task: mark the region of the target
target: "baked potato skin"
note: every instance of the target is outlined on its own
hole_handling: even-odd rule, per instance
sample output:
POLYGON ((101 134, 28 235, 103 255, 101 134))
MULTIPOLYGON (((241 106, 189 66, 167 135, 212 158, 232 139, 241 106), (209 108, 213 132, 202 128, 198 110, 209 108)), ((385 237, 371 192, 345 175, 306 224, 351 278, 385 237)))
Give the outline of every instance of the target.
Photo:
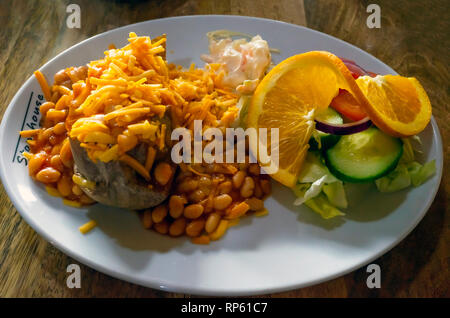
MULTIPOLYGON (((136 171, 123 162, 117 161, 111 161, 107 163, 98 161, 94 163, 88 156, 84 148, 81 147, 79 141, 75 139, 70 139, 70 143, 75 164, 74 167, 74 173, 79 175, 83 178, 96 183, 94 189, 90 189, 86 187, 81 187, 84 192, 90 197, 100 203, 111 206, 134 210, 146 209, 158 205, 164 201, 169 194, 172 182, 172 179, 163 188, 155 182, 151 183, 153 187, 149 189, 149 183, 142 178, 136 171)), ((145 159, 147 149, 144 145, 140 145, 128 153, 142 163, 145 159)))

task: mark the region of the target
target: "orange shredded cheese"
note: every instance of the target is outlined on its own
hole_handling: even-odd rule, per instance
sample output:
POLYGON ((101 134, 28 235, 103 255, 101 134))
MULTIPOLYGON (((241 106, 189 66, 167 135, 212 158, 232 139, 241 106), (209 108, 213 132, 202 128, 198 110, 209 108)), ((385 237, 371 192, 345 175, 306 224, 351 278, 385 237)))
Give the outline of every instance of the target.
POLYGON ((61 197, 61 195, 59 191, 55 188, 50 186, 46 186, 45 188, 48 194, 55 197, 61 197))
POLYGON ((51 96, 50 88, 44 76, 41 72, 41 71, 38 70, 34 72, 34 74, 39 83, 44 95, 45 99, 50 102, 51 96))
POLYGON ((269 214, 268 210, 265 208, 263 209, 259 211, 254 212, 254 214, 252 215, 259 217, 261 217, 269 214))
POLYGON ((211 240, 217 240, 224 235, 228 228, 229 221, 227 220, 221 219, 223 220, 220 220, 219 224, 214 232, 212 232, 209 236, 211 240))
POLYGON ((32 137, 38 134, 41 130, 42 129, 34 129, 30 130, 25 130, 20 132, 20 136, 24 138, 27 138, 32 137))
POLYGON ((119 160, 126 163, 131 167, 134 169, 142 176, 147 180, 149 181, 150 179, 150 175, 146 168, 135 159, 132 157, 128 155, 125 154, 121 156, 120 155, 119 160))
POLYGON ((67 205, 72 207, 79 208, 82 206, 81 202, 73 200, 65 199, 63 199, 63 204, 67 205))
POLYGON ((200 176, 205 176, 209 177, 209 175, 204 173, 199 172, 192 167, 191 165, 187 165, 187 169, 191 171, 193 173, 200 176))
POLYGON ((97 225, 96 221, 92 220, 79 227, 79 231, 83 234, 85 234, 87 233, 97 226, 97 225))
POLYGON ((145 165, 145 170, 149 172, 151 172, 150 171, 152 167, 156 156, 156 152, 158 152, 151 146, 148 147, 145 165))
POLYGON ((161 128, 159 139, 159 149, 162 150, 163 150, 165 142, 165 138, 166 126, 167 125, 163 124, 162 123, 161 128))
POLYGON ((210 237, 206 235, 200 235, 202 236, 195 237, 191 239, 192 243, 202 245, 206 245, 210 243, 210 237))

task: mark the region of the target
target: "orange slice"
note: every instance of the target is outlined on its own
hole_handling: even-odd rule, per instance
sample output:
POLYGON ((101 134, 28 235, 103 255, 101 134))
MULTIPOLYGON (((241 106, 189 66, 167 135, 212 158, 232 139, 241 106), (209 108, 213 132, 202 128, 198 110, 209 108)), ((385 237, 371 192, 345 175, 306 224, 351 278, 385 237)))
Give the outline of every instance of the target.
POLYGON ((400 76, 389 75, 381 76, 380 75, 373 78, 368 76, 359 77, 356 81, 359 87, 369 102, 364 105, 365 110, 375 125, 385 132, 393 136, 400 137, 404 137, 414 135, 422 131, 427 125, 431 118, 431 105, 428 97, 425 91, 419 82, 413 77, 408 78, 400 76))
MULTIPOLYGON (((247 121, 247 126, 255 128, 268 128, 267 146, 267 150, 271 148, 270 128, 279 128, 279 142, 277 146, 279 154, 278 161, 278 172, 271 174, 274 179, 286 186, 291 187, 295 185, 309 146, 308 143, 314 128, 314 115, 327 108, 332 100, 338 93, 340 88, 352 93, 357 101, 361 103, 367 103, 350 72, 343 62, 336 56, 328 52, 318 51, 314 51, 294 56, 285 60, 272 69, 263 79, 256 89, 249 107, 247 121)), ((258 148, 258 143, 250 140, 250 151, 262 162, 258 148)))

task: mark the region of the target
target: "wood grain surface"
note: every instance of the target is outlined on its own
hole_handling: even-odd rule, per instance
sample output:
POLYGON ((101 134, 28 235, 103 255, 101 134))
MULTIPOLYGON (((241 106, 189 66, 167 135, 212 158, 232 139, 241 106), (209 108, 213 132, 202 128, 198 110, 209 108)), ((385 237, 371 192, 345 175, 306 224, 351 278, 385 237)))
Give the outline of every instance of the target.
MULTIPOLYGON (((324 32, 353 44, 372 54, 403 75, 416 76, 428 92, 433 106, 433 112, 443 137, 445 158, 444 175, 437 197, 425 217, 410 235, 395 248, 374 262, 380 265, 382 272, 382 288, 369 290, 366 286, 367 275, 365 266, 343 277, 311 287, 265 296, 272 297, 450 297, 450 218, 448 209, 450 186, 448 170, 450 149, 449 87, 450 3, 445 1, 372 0, 368 1, 346 0, 233 0, 215 1, 199 0, 131 1, 87 0, 55 1, 35 0, 0 0, 0 91, 0 120, 17 90, 35 69, 63 50, 84 39, 113 28, 141 21, 170 16, 198 14, 232 14, 264 17, 306 26, 324 32), (81 29, 67 29, 66 24, 66 6, 70 3, 80 4, 82 16, 81 29), (370 29, 366 27, 367 7, 371 3, 378 3, 381 9, 381 29, 370 29)), ((107 276, 81 264, 82 289, 70 289, 66 287, 66 267, 75 261, 58 250, 39 236, 22 219, 11 203, 2 185, 0 185, 0 297, 190 297, 190 295, 167 293, 135 285, 107 276)))

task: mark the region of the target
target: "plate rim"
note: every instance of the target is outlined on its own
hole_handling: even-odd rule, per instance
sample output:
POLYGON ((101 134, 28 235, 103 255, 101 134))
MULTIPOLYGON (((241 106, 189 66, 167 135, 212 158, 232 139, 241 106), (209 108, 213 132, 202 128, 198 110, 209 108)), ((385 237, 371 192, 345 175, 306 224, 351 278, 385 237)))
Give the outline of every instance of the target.
MULTIPOLYGON (((342 271, 303 283, 296 283, 269 288, 247 287, 233 290, 223 289, 214 289, 207 287, 190 286, 188 287, 164 283, 160 280, 150 282, 141 280, 126 273, 118 272, 95 262, 53 239, 49 233, 34 222, 25 211, 15 193, 12 192, 8 183, 3 158, 5 156, 0 156, 0 178, 11 202, 18 213, 35 232, 66 255, 87 266, 112 277, 142 286, 169 292, 197 295, 234 296, 262 295, 266 294, 298 289, 326 282, 345 275, 362 267, 390 251, 408 236, 418 225, 430 208, 439 190, 443 172, 443 147, 442 138, 436 121, 433 115, 430 121, 432 129, 432 134, 437 146, 437 156, 442 158, 440 165, 436 167, 438 180, 428 198, 425 208, 419 213, 409 227, 395 240, 377 253, 342 271)), ((274 24, 281 24, 319 34, 349 46, 353 49, 370 56, 389 68, 393 69, 375 56, 352 44, 328 34, 303 26, 281 21, 266 18, 236 15, 213 15, 192 15, 169 17, 147 20, 118 27, 95 35, 79 42, 60 52, 38 68, 40 70, 46 67, 61 55, 87 42, 119 30, 151 22, 168 21, 183 19, 206 18, 215 17, 246 20, 257 20, 274 24)), ((14 105, 33 79, 32 74, 21 86, 8 105, 3 115, 0 125, 0 136, 4 135, 6 127, 5 119, 10 117, 14 105)))

